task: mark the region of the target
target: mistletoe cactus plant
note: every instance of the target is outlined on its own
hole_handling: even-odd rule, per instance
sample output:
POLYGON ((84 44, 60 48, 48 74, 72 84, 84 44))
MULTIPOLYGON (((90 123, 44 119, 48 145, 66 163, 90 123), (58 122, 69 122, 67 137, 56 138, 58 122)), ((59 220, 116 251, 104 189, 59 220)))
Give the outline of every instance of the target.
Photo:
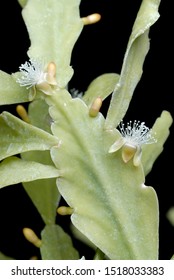
POLYGON ((79 252, 74 248, 71 238, 55 221, 56 213, 60 215, 71 215, 72 229, 74 233, 97 251, 93 259, 109 259, 120 260, 124 259, 141 260, 158 259, 158 235, 159 217, 158 200, 155 190, 145 184, 145 176, 150 172, 155 161, 163 149, 164 144, 168 136, 172 120, 169 112, 163 111, 150 130, 144 123, 137 120, 124 123, 124 118, 130 103, 135 88, 141 77, 144 60, 149 49, 149 29, 159 18, 158 11, 160 0, 143 0, 134 23, 125 54, 120 74, 110 73, 104 73, 91 82, 84 94, 73 96, 69 87, 69 82, 73 75, 73 69, 70 65, 72 50, 85 24, 94 23, 100 19, 100 14, 94 14, 81 19, 79 13, 80 0, 20 0, 23 18, 26 25, 31 43, 28 52, 28 61, 21 65, 18 71, 12 75, 0 71, 0 105, 17 104, 18 118, 5 110, 0 116, 0 137, 1 141, 0 158, 0 188, 21 182, 45 222, 45 227, 41 233, 41 238, 37 237, 32 228, 24 228, 23 232, 26 238, 40 249, 42 259, 81 259, 79 252), (110 104, 105 118, 100 111, 101 103, 111 94, 110 104), (68 205, 62 206, 58 205, 62 196, 68 205), (27 112, 21 103, 28 103, 27 112))

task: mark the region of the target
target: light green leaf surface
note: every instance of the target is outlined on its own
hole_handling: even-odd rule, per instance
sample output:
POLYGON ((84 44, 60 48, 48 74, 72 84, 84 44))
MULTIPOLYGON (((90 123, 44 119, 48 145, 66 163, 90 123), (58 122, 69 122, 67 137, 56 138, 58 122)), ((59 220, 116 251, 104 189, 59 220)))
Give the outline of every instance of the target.
POLYGON ((2 71, 0 71, 0 105, 13 104, 27 102, 30 100, 29 95, 29 91, 25 88, 20 86, 16 81, 15 75, 10 75, 2 71))
MULTIPOLYGON (((42 218, 46 224, 55 224, 56 211, 60 197, 56 184, 56 179, 46 179, 42 180, 39 180, 26 183, 22 183, 26 191, 39 212, 41 214, 42 218)), ((28 115, 32 125, 34 125, 46 131, 50 132, 51 119, 48 114, 48 106, 43 99, 38 99, 29 104, 28 115)), ((26 160, 39 162, 43 164, 53 165, 50 155, 50 151, 31 151, 33 152, 22 153, 22 158, 26 160)))
POLYGON ((71 217, 73 224, 93 243, 111 259, 158 259, 158 203, 154 188, 144 186, 144 176, 141 166, 137 167, 133 166, 132 162, 125 164, 122 160, 120 151, 112 154, 108 153, 110 147, 118 137, 117 130, 109 132, 104 130, 104 119, 100 112, 96 118, 90 118, 88 114, 88 108, 80 98, 72 99, 66 90, 61 90, 57 95, 46 98, 50 106, 50 114, 54 121, 52 125, 52 130, 55 135, 59 135, 61 142, 59 150, 52 148, 51 153, 52 159, 56 166, 61 169, 61 177, 57 181, 57 185, 60 192, 70 206, 75 209, 71 217))
POLYGON ((45 165, 35 162, 31 162, 23 160, 17 157, 11 157, 6 159, 0 163, 0 179, 1 177, 0 184, 0 188, 10 185, 16 184, 18 183, 32 181, 40 179, 49 178, 55 178, 59 176, 59 172, 55 167, 47 165, 45 165))
POLYGON ((47 104, 44 99, 39 99, 36 99, 29 104, 28 109, 28 114, 30 121, 31 124, 49 133, 51 133, 51 126, 52 120, 49 114, 49 108, 47 104))
POLYGON ((166 216, 171 225, 174 227, 174 206, 171 206, 173 207, 169 207, 171 208, 167 211, 166 216))
POLYGON ((108 73, 100 76, 93 80, 90 84, 82 99, 89 107, 97 97, 101 97, 102 99, 103 100, 109 96, 113 91, 115 87, 115 86, 119 79, 119 75, 114 73, 108 73))
POLYGON ((63 230, 60 226, 56 225, 47 225, 44 229, 41 234, 42 239, 41 254, 43 260, 75 260, 79 259, 79 257, 78 252, 74 249, 70 236, 66 233, 63 230))
POLYGON ((120 122, 123 118, 127 110, 133 94, 135 88, 141 77, 144 60, 149 49, 149 40, 148 36, 149 28, 158 20, 159 16, 158 9, 160 2, 160 0, 143 0, 139 11, 132 30, 131 36, 130 36, 123 63, 119 81, 116 85, 112 97, 109 109, 107 114, 106 123, 105 125, 106 129, 114 129, 120 122))
POLYGON ((34 204, 41 216, 45 224, 54 224, 55 222, 56 215, 56 211, 60 197, 60 196, 56 187, 56 180, 57 179, 53 178, 51 179, 47 179, 34 181, 26 183, 23 183, 24 188, 34 204))
POLYGON ((97 248, 96 247, 84 234, 81 233, 83 232, 80 232, 71 222, 70 227, 72 235, 73 233, 74 238, 78 239, 79 240, 83 243, 87 245, 89 247, 91 247, 95 252, 97 248))
POLYGON ((29 50, 28 54, 30 58, 36 58, 43 59, 47 63, 52 61, 56 64, 57 68, 57 82, 60 87, 65 87, 73 75, 73 69, 69 66, 71 57, 71 53, 74 45, 83 27, 83 23, 79 16, 79 8, 80 0, 29 0, 23 10, 23 17, 26 24, 31 42, 31 46, 29 50))
POLYGON ((13 258, 6 255, 4 253, 0 252, 0 260, 15 260, 13 258))
POLYGON ((22 8, 25 6, 28 0, 18 0, 18 1, 22 8))
POLYGON ((154 133, 155 133, 154 137, 156 138, 157 142, 149 145, 144 145, 142 148, 142 162, 144 170, 145 175, 146 175, 150 172, 155 161, 161 153, 163 150, 163 146, 169 135, 169 129, 172 124, 173 121, 170 113, 164 110, 159 118, 158 117, 152 128, 154 133))
POLYGON ((0 135, 1 143, 0 156, 0 160, 1 160, 12 155, 13 155, 24 152, 34 150, 48 150, 53 146, 57 146, 58 144, 58 138, 38 128, 24 122, 18 118, 7 112, 3 112, 0 116, 0 135))

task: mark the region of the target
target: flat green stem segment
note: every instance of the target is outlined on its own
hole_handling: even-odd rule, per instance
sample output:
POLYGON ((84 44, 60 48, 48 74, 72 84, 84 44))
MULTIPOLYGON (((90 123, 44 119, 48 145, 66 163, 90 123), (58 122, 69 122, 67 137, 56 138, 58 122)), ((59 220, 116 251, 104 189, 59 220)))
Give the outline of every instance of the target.
POLYGON ((16 78, 15 75, 10 75, 2 71, 0 71, 0 105, 13 104, 27 102, 30 100, 29 96, 29 92, 26 88, 22 87, 16 82, 16 78))
POLYGON ((51 133, 51 124, 52 120, 49 115, 49 108, 47 104, 44 99, 38 98, 31 102, 28 107, 28 116, 31 124, 49 133, 51 133))
POLYGON ((171 207, 170 207, 166 214, 166 216, 171 225, 174 227, 174 206, 173 206, 171 207))
POLYGON ((28 0, 18 0, 18 1, 22 8, 25 6, 28 0))
POLYGON ((161 153, 163 151, 163 147, 165 142, 169 135, 169 129, 172 124, 173 121, 170 113, 166 111, 163 111, 161 115, 155 122, 152 129, 154 133, 154 137, 156 138, 157 142, 149 145, 144 145, 142 148, 142 163, 144 170, 145 175, 146 175, 150 172, 155 161, 161 153))
POLYGON ((0 253, 0 260, 14 260, 12 257, 8 256, 1 252, 0 253))
POLYGON ((28 30, 31 42, 31 46, 28 53, 30 58, 36 58, 43 59, 46 64, 53 61, 57 67, 57 82, 60 87, 65 87, 73 75, 73 71, 69 64, 70 64, 71 55, 73 47, 83 27, 83 22, 80 18, 79 13, 79 6, 80 0, 29 0, 25 6, 22 13, 28 30))
POLYGON ((45 179, 42 179, 34 181, 23 183, 24 188, 34 204, 41 216, 45 224, 53 224, 55 223, 56 215, 56 209, 57 209, 60 198, 56 184, 56 178, 49 178, 45 179))
POLYGON ((78 253, 73 246, 70 236, 66 233, 63 230, 60 226, 56 225, 47 225, 44 229, 41 234, 42 238, 42 242, 41 251, 42 260, 75 260, 79 259, 79 257, 78 253))
POLYGON ((107 73, 98 77, 91 82, 85 93, 83 97, 83 100, 89 107, 97 97, 101 97, 102 100, 105 100, 113 91, 115 87, 115 85, 118 81, 119 79, 119 75, 114 73, 107 73))
POLYGON ((97 248, 94 258, 94 260, 104 260, 105 256, 103 252, 97 248))
MULTIPOLYGON (((25 189, 41 216, 45 223, 46 224, 54 224, 56 216, 56 211, 60 197, 56 184, 56 178, 48 178, 48 179, 32 181, 33 182, 22 183, 25 189)), ((31 124, 40 128, 46 131, 51 132, 50 128, 51 124, 51 119, 48 113, 48 106, 43 99, 38 99, 30 103, 28 110, 28 114, 31 124)), ((50 151, 29 151, 31 152, 26 152, 21 155, 22 158, 29 161, 34 161, 39 162, 46 165, 50 165, 54 166, 50 156, 50 151)))
POLYGON ((59 149, 51 148, 51 156, 53 161, 57 168, 61 170, 61 176, 57 181, 57 185, 60 192, 70 206, 75 209, 71 217, 73 224, 94 244, 111 259, 158 259, 158 203, 154 188, 144 186, 144 176, 141 166, 135 168, 131 160, 127 165, 122 160, 121 151, 111 154, 108 153, 110 146, 114 143, 118 136, 118 131, 104 131, 104 117, 99 113, 97 117, 93 118, 89 117, 89 110, 85 103, 78 98, 72 99, 66 90, 60 90, 53 96, 47 97, 47 101, 50 107, 50 114, 53 120, 52 129, 53 134, 60 137, 61 140, 59 149))
POLYGON ((135 88, 141 77, 142 73, 142 69, 145 57, 149 49, 149 40, 148 36, 149 28, 156 22, 159 17, 158 8, 161 0, 143 0, 131 33, 125 55, 119 81, 116 85, 115 89, 113 93, 109 109, 107 114, 105 126, 106 130, 114 129, 120 122, 123 118, 127 110, 133 94, 135 88))
POLYGON ((0 156, 0 160, 1 160, 12 155, 13 155, 24 152, 34 150, 48 150, 53 146, 57 146, 58 144, 58 138, 38 128, 26 123, 18 118, 7 112, 3 112, 0 116, 0 135, 1 143, 0 156))
POLYGON ((1 177, 0 184, 0 188, 10 185, 16 184, 18 183, 32 181, 40 179, 49 178, 54 178, 59 176, 59 172, 55 167, 47 165, 44 165, 36 162, 32 162, 26 161, 16 157, 11 157, 7 159, 6 159, 0 163, 0 179, 1 177))

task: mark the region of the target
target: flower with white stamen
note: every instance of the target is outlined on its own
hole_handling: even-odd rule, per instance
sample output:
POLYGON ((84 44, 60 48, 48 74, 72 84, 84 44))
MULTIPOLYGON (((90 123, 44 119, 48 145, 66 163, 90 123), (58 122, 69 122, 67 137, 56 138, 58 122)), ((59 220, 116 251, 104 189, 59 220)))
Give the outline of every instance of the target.
POLYGON ((22 76, 21 77, 17 79, 17 82, 21 85, 19 86, 24 86, 28 89, 32 87, 42 83, 45 82, 46 74, 44 71, 44 65, 41 61, 33 60, 35 59, 30 59, 29 62, 26 62, 19 67, 19 69, 22 74, 22 76))
POLYGON ((150 144, 156 142, 156 140, 152 135, 152 130, 147 127, 144 122, 140 123, 140 121, 136 121, 136 119, 132 124, 132 121, 128 122, 126 128, 123 122, 120 123, 119 128, 120 131, 122 135, 125 139, 125 141, 130 143, 131 144, 135 145, 150 144))
POLYGON ((55 74, 56 68, 54 63, 52 62, 49 63, 46 70, 45 69, 45 64, 41 61, 34 59, 30 59, 29 62, 26 62, 19 67, 19 69, 21 73, 21 77, 17 79, 17 83, 21 84, 19 85, 28 88, 29 89, 32 87, 36 88, 42 91, 46 94, 52 94, 52 86, 58 85, 55 78, 55 74))
POLYGON ((121 138, 119 138, 110 148, 108 153, 112 153, 118 151, 121 147, 122 149, 122 158, 125 163, 129 162, 133 157, 133 163, 136 167, 140 164, 141 156, 141 146, 144 144, 149 144, 156 143, 156 140, 153 135, 152 130, 147 127, 144 122, 140 123, 140 121, 135 121, 133 122, 131 121, 127 123, 126 127, 123 122, 120 123, 119 128, 121 134, 121 138))

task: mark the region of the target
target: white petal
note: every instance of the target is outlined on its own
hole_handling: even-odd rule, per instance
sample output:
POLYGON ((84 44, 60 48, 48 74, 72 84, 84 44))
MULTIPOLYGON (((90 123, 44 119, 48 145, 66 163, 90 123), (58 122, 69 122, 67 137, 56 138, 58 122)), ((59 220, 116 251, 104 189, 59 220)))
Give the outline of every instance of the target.
POLYGON ((109 153, 113 153, 117 151, 124 145, 125 141, 126 140, 122 137, 121 137, 115 142, 114 143, 111 147, 110 146, 109 153))

